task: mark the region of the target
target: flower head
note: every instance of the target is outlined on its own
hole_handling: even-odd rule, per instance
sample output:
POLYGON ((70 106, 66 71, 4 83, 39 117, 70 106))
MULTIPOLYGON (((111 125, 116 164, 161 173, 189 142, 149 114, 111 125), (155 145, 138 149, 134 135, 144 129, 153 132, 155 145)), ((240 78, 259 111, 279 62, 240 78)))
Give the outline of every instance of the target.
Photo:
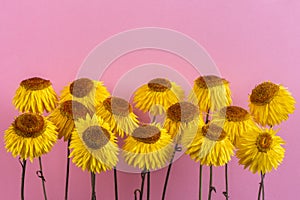
POLYGON ((180 141, 182 134, 191 134, 197 130, 197 126, 205 124, 200 116, 198 107, 193 104, 189 102, 180 102, 172 105, 167 109, 167 117, 164 123, 164 127, 171 136, 172 140, 180 142, 180 141))
POLYGON ((52 112, 49 114, 48 119, 54 123, 57 126, 58 130, 58 139, 60 139, 64 136, 64 141, 66 141, 70 139, 74 128, 75 128, 75 123, 74 121, 80 119, 78 118, 82 118, 85 119, 87 114, 92 115, 92 112, 86 107, 82 104, 76 101, 70 100, 66 100, 68 101, 61 102, 56 109, 52 112))
POLYGON ((148 125, 143 125, 138 127, 133 131, 132 135, 125 139, 125 143, 123 147, 125 160, 129 165, 136 166, 143 170, 151 170, 161 168, 163 167, 170 161, 173 149, 172 139, 165 129, 162 128, 158 125, 150 124, 148 125))
POLYGON ((79 102, 90 109, 91 110, 95 110, 95 107, 102 103, 106 98, 110 96, 110 95, 105 86, 103 86, 102 82, 94 80, 91 80, 87 78, 81 78, 74 81, 64 88, 61 93, 60 102, 62 102, 70 100, 74 100, 79 102))
POLYGON ((245 169, 248 168, 252 173, 260 172, 264 174, 271 171, 274 167, 275 170, 283 160, 285 151, 281 145, 285 143, 280 137, 275 135, 277 131, 275 131, 272 129, 265 129, 257 128, 257 129, 241 137, 240 141, 236 155, 239 159, 239 164, 243 164, 245 169))
POLYGON ((234 147, 228 138, 226 132, 222 128, 215 124, 210 123, 203 126, 199 126, 196 136, 193 138, 188 138, 184 137, 185 140, 192 141, 187 148, 186 154, 190 155, 191 158, 197 162, 200 161, 202 165, 213 166, 221 166, 227 164, 231 159, 234 154, 234 147))
POLYGON ((194 85, 192 90, 189 96, 189 100, 199 105, 200 111, 206 112, 209 110, 213 112, 231 104, 232 100, 231 99, 231 92, 229 86, 229 82, 226 80, 222 78, 213 75, 209 75, 207 76, 201 76, 194 81, 194 85))
POLYGON ((146 84, 137 89, 134 95, 134 99, 133 100, 136 105, 135 106, 144 112, 148 112, 149 110, 152 115, 154 115, 163 114, 168 107, 177 102, 181 101, 184 97, 184 92, 180 86, 179 86, 175 83, 163 78, 157 78, 150 81, 146 84))
POLYGON ((112 130, 112 131, 118 133, 122 138, 125 134, 130 135, 135 128, 138 127, 138 123, 137 116, 133 113, 132 108, 132 106, 125 100, 121 98, 117 97, 109 97, 104 100, 102 105, 98 106, 96 111, 98 116, 100 117, 107 123, 111 126, 112 130))
POLYGON ((249 105, 250 109, 250 113, 253 115, 255 120, 259 123, 264 126, 268 125, 271 126, 279 124, 283 121, 288 119, 288 115, 294 112, 295 108, 295 99, 291 95, 291 94, 287 89, 280 85, 275 84, 271 82, 263 82, 254 88, 250 96, 250 101, 249 105))
POLYGON ((23 112, 43 113, 44 111, 48 112, 53 110, 56 106, 57 102, 57 96, 52 86, 52 83, 48 80, 43 79, 38 77, 34 77, 22 81, 19 87, 16 91, 15 95, 13 99, 13 103, 17 109, 23 112))
POLYGON ((213 122, 217 124, 224 129, 225 132, 227 132, 229 138, 232 143, 236 146, 241 136, 247 133, 258 125, 253 121, 252 116, 248 113, 249 112, 241 107, 235 106, 228 106, 223 108, 218 112, 214 115, 213 122))
POLYGON ((46 119, 42 116, 38 114, 32 113, 26 113, 17 117, 9 128, 5 132, 4 138, 5 142, 5 146, 8 152, 11 152, 14 157, 18 156, 22 159, 26 160, 28 157, 32 162, 33 159, 49 152, 52 148, 57 139, 57 134, 55 125, 51 122, 46 119))
POLYGON ((70 145, 71 152, 70 157, 73 157, 72 161, 79 167, 83 170, 87 170, 94 173, 100 173, 100 172, 112 169, 117 164, 118 160, 118 147, 116 143, 116 138, 114 134, 110 131, 110 128, 107 123, 105 123, 94 114, 91 118, 88 114, 85 119, 80 118, 76 122, 76 127, 72 135, 72 139, 70 145))

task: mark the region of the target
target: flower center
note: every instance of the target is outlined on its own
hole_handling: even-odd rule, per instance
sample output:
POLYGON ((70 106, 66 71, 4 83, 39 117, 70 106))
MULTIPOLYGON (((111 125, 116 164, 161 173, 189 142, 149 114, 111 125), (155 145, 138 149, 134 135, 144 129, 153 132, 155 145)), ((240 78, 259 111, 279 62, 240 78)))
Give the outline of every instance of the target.
POLYGON ((228 84, 228 81, 222 78, 212 75, 209 75, 207 76, 201 76, 195 80, 195 84, 200 88, 206 89, 209 88, 222 85, 227 84, 228 84))
POLYGON ((214 124, 212 124, 208 125, 210 124, 203 126, 202 129, 203 136, 204 136, 209 139, 215 141, 220 141, 224 139, 227 135, 227 133, 220 127, 214 124))
POLYGON ((44 121, 43 117, 37 114, 30 113, 26 113, 17 117, 14 122, 13 125, 16 130, 16 134, 17 134, 20 136, 27 138, 34 138, 39 136, 43 133, 44 125, 44 121))
POLYGON ((169 107, 167 111, 167 117, 176 122, 189 122, 193 120, 199 113, 198 107, 191 103, 187 102, 179 102, 181 103, 176 103, 169 107))
POLYGON ((270 148, 273 140, 271 135, 267 133, 263 133, 259 135, 256 142, 257 147, 260 152, 267 152, 270 148))
POLYGON ((274 97, 277 93, 279 89, 279 86, 273 83, 269 82, 265 82, 260 84, 253 89, 251 94, 250 97, 250 101, 255 104, 260 105, 265 105, 271 102, 274 97))
POLYGON ((240 107, 236 106, 228 106, 226 107, 225 107, 220 111, 223 116, 225 116, 228 121, 235 121, 233 122, 243 121, 249 119, 250 116, 248 112, 244 109, 240 107))
POLYGON ((61 113, 68 118, 71 119, 77 120, 79 118, 85 118, 87 114, 92 114, 88 109, 87 107, 86 107, 82 104, 76 101, 70 100, 64 102, 60 105, 60 109, 59 107, 61 113))
POLYGON ((87 96, 92 90, 94 86, 93 81, 89 79, 85 78, 81 78, 81 79, 76 80, 71 83, 70 88, 70 93, 76 97, 81 98, 87 96))
POLYGON ((159 92, 163 92, 171 88, 171 83, 167 79, 161 78, 158 78, 154 79, 149 82, 148 81, 148 86, 152 91, 159 92))
POLYGON ((32 77, 34 78, 30 78, 22 81, 20 84, 22 86, 27 90, 32 90, 32 91, 45 89, 46 88, 50 86, 51 86, 51 84, 50 80, 46 80, 38 77, 32 77))
POLYGON ((105 99, 103 103, 104 106, 110 113, 121 116, 127 116, 128 114, 128 113, 132 111, 131 105, 125 100, 121 98, 115 97, 110 97, 106 99, 105 99))
POLYGON ((159 129, 155 126, 151 125, 144 125, 135 129, 132 134, 132 137, 136 140, 140 142, 146 143, 148 144, 152 144, 158 141, 160 137, 161 133, 159 129))
POLYGON ((94 149, 94 150, 99 149, 106 145, 109 142, 110 138, 110 133, 105 128, 98 126, 89 126, 83 133, 82 138, 84 142, 89 148, 94 149))

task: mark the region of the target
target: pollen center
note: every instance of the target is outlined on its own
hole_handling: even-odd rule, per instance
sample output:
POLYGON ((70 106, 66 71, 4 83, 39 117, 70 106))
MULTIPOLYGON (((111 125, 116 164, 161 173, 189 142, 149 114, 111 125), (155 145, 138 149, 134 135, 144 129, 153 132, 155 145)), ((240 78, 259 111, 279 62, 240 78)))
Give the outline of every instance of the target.
POLYGON ((176 103, 169 107, 167 111, 167 117, 176 122, 189 122, 193 120, 199 113, 198 107, 188 102, 179 102, 181 103, 176 103))
POLYGON ((94 86, 93 81, 89 79, 85 78, 81 78, 81 79, 76 80, 71 83, 70 88, 70 93, 76 97, 81 98, 87 96, 92 90, 94 86))
POLYGON ((229 82, 224 79, 217 76, 211 75, 207 75, 209 76, 201 76, 195 80, 195 84, 200 88, 206 89, 209 88, 217 86, 223 85, 228 83, 229 82))
POLYGON ((45 89, 46 88, 50 86, 51 86, 51 84, 50 80, 46 80, 38 77, 32 77, 34 78, 27 79, 22 81, 20 84, 22 86, 27 90, 32 90, 32 91, 45 89))
POLYGON ((28 138, 33 138, 37 137, 43 133, 44 125, 44 121, 43 117, 37 114, 27 113, 26 113, 19 116, 15 119, 14 124, 13 124, 16 130, 16 133, 20 136, 28 138))
POLYGON ((146 143, 148 144, 152 144, 158 141, 160 137, 161 133, 159 129, 155 126, 151 125, 145 125, 137 128, 133 131, 132 136, 134 139, 140 142, 146 143))
POLYGON ((259 151, 262 152, 266 152, 270 149, 272 142, 273 141, 272 136, 267 133, 264 133, 258 136, 256 144, 259 151))
POLYGON ((152 91, 159 92, 163 92, 171 88, 171 83, 167 79, 161 78, 158 78, 154 79, 149 82, 148 81, 148 86, 152 91))
POLYGON ((132 110, 131 105, 125 100, 121 98, 115 97, 110 97, 106 99, 105 99, 103 103, 103 104, 106 109, 107 110, 113 114, 121 116, 127 116, 129 112, 133 111, 132 110))
POLYGON ((226 107, 225 107, 220 111, 223 116, 225 116, 228 121, 238 122, 239 121, 243 121, 249 119, 250 116, 248 112, 244 109, 240 107, 236 106, 228 106, 226 107))
POLYGON ((98 126, 89 126, 83 133, 82 138, 84 142, 89 148, 94 149, 94 150, 99 149, 106 145, 109 142, 110 138, 110 133, 105 128, 98 126))
POLYGON ((78 120, 76 119, 80 118, 85 118, 87 114, 90 114, 91 116, 91 112, 82 104, 76 101, 70 100, 63 102, 60 106, 60 112, 66 117, 70 119, 78 120))
POLYGON ((269 82, 265 82, 260 84, 253 89, 250 97, 250 101, 255 104, 260 105, 265 105, 271 102, 274 97, 277 93, 279 89, 279 86, 273 83, 269 82))
POLYGON ((224 139, 227 135, 227 133, 220 127, 214 124, 209 124, 211 125, 206 125, 202 127, 202 132, 205 137, 211 140, 216 141, 220 141, 224 139))

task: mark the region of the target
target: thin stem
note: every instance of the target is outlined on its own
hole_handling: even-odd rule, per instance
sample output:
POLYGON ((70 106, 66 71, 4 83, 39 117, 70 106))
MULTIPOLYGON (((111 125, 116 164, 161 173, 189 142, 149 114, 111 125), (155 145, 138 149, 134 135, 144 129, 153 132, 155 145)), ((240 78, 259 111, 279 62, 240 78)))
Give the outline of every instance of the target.
POLYGON ((178 149, 178 144, 176 144, 174 149, 173 154, 170 161, 168 168, 167 173, 165 180, 163 192, 162 196, 162 200, 166 199, 165 198, 167 186, 169 178, 170 173, 171 171, 172 165, 175 155, 176 151, 180 151, 178 149))
POLYGON ((70 147, 69 149, 70 145, 71 139, 68 140, 67 153, 67 164, 66 175, 65 190, 65 200, 69 199, 68 198, 68 191, 69 179, 69 175, 70 161, 70 157, 69 159, 70 153, 70 147))
POLYGON ((201 161, 200 163, 199 178, 199 200, 202 200, 202 172, 203 166, 201 165, 201 161))
POLYGON ((115 200, 118 200, 118 191, 117 176, 117 170, 115 166, 114 169, 114 181, 115 195, 115 200))
POLYGON ((215 187, 213 185, 213 169, 211 164, 210 169, 210 176, 209 187, 209 191, 208 200, 211 200, 212 191, 216 192, 215 187))
POLYGON ((225 164, 225 179, 226 187, 226 191, 224 192, 223 193, 226 199, 227 200, 229 199, 228 190, 228 166, 229 165, 225 164))
POLYGON ((145 179, 146 171, 142 171, 141 174, 142 181, 141 184, 140 195, 140 199, 138 200, 142 200, 143 198, 144 185, 145 179))
POLYGON ((26 164, 26 160, 24 159, 22 163, 20 160, 20 162, 22 166, 22 172, 21 187, 21 200, 24 200, 24 192, 25 178, 26 164))
POLYGON ((96 200, 96 196, 95 187, 96 176, 95 173, 91 172, 91 183, 92 191, 91 200, 96 200))
POLYGON ((147 171, 147 200, 150 200, 150 171, 147 171))
POLYGON ((261 195, 262 193, 262 198, 264 200, 264 183, 265 173, 264 175, 261 171, 261 180, 259 190, 258 196, 258 200, 260 200, 261 199, 261 195))
POLYGON ((43 174, 42 164, 42 160, 40 156, 39 158, 39 163, 40 169, 37 173, 38 177, 41 178, 42 182, 43 192, 44 196, 44 200, 47 200, 47 197, 45 183, 46 181, 43 174))

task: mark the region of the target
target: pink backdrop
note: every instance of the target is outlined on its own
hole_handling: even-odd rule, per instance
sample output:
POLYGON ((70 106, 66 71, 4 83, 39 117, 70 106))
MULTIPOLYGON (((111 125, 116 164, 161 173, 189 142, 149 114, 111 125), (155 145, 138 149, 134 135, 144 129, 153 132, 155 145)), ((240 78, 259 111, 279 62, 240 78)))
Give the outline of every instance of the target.
MULTIPOLYGON (((14 93, 20 81, 33 76, 39 76, 52 80, 55 90, 59 93, 63 86, 74 79, 83 60, 96 45, 114 34, 130 29, 144 27, 163 27, 179 31, 191 37, 204 46, 218 66, 223 77, 230 80, 234 104, 246 107, 248 95, 256 84, 268 80, 287 86, 296 99, 300 99, 298 75, 299 71, 300 33, 299 21, 300 3, 296 0, 286 1, 282 0, 242 1, 238 0, 228 1, 179 0, 171 1, 88 1, 24 1, 18 2, 3 0, 0 3, 0 77, 3 82, 0 86, 1 95, 0 122, 1 134, 7 128, 18 113, 11 104, 14 93)), ((300 115, 298 110, 288 120, 281 125, 279 134, 286 140, 286 156, 283 163, 278 170, 266 176, 266 199, 278 200, 287 199, 295 199, 299 192, 300 180, 299 155, 300 149, 298 128, 300 115)), ((115 61, 108 72, 101 78, 111 91, 118 79, 132 67, 146 63, 161 63, 175 68, 186 76, 191 83, 198 75, 188 69, 189 64, 178 57, 165 52, 146 50, 129 54, 115 61)), ((197 199, 198 191, 198 164, 184 156, 175 162, 168 188, 167 199, 197 199)), ((43 157, 48 196, 50 200, 63 199, 64 193, 65 153, 65 143, 58 141, 51 153, 43 157)), ((0 144, 0 199, 19 199, 21 169, 17 159, 13 158, 4 148, 3 138, 0 144)), ((251 200, 256 199, 259 179, 258 175, 254 175, 237 164, 237 160, 233 159, 229 165, 230 197, 234 200, 240 199, 251 200)), ((90 199, 90 175, 72 165, 70 183, 70 199, 90 199)), ((120 200, 133 199, 133 190, 140 185, 140 175, 120 172, 119 177, 120 200)), ((34 175, 39 166, 35 163, 28 165, 26 180, 26 199, 42 199, 41 181, 34 175)), ((97 176, 97 199, 113 200, 113 175, 110 171, 97 176)), ((152 173, 151 194, 152 199, 160 199, 166 168, 152 173)), ((216 169, 214 181, 218 193, 213 195, 213 199, 223 199, 222 192, 224 190, 223 169, 216 169)), ((204 168, 204 196, 207 191, 208 170, 204 168)))

